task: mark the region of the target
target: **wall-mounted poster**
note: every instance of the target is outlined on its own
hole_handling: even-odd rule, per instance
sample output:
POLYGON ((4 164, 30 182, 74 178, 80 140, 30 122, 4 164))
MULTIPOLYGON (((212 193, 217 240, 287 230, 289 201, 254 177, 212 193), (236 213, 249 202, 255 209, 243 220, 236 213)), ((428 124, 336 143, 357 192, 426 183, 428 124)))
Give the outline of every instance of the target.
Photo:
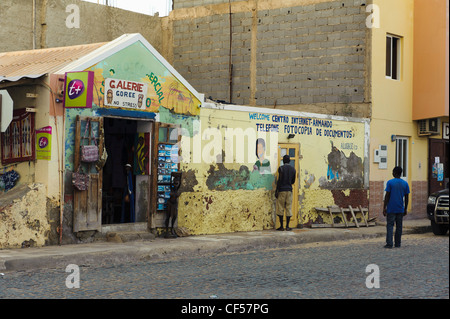
POLYGON ((69 108, 92 108, 93 92, 94 76, 94 72, 90 71, 83 71, 81 72, 69 72, 65 73, 65 82, 64 103, 64 107, 69 108))
POLYGON ((36 130, 36 159, 41 160, 51 160, 51 148, 52 130, 51 126, 49 126, 36 130))
POLYGON ((437 163, 437 181, 443 181, 444 179, 444 164, 442 163, 437 163))

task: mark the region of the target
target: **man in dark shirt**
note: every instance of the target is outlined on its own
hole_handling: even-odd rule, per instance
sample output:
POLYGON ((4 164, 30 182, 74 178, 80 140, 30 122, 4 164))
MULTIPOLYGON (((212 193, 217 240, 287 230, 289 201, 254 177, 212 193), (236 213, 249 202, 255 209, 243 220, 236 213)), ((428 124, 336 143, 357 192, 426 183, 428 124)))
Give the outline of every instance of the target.
POLYGON ((292 230, 289 226, 290 219, 292 216, 292 203, 293 199, 292 192, 292 186, 295 182, 296 174, 295 168, 290 165, 290 159, 288 155, 283 156, 283 165, 279 167, 278 171, 279 175, 277 183, 276 195, 277 199, 277 214, 279 218, 280 222, 280 226, 277 230, 284 231, 283 224, 283 220, 284 212, 286 209, 286 230, 292 230))

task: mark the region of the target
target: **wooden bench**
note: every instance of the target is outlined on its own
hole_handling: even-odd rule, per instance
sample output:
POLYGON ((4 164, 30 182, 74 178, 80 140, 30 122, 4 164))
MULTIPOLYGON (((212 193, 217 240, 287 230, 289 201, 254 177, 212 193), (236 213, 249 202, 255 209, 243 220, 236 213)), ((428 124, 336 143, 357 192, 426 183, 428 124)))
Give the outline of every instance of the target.
POLYGON ((335 206, 327 206, 326 208, 322 207, 315 207, 317 212, 327 213, 330 215, 332 224, 313 224, 312 227, 328 227, 331 225, 331 227, 344 227, 343 225, 339 225, 334 223, 334 218, 333 214, 341 214, 346 227, 356 226, 358 229, 360 226, 356 218, 356 213, 361 213, 365 226, 368 227, 374 225, 374 223, 371 223, 365 215, 367 213, 368 215, 368 208, 363 208, 360 204, 358 208, 353 208, 352 206, 348 206, 348 208, 346 208, 335 206), (351 213, 353 221, 353 224, 348 222, 345 213, 351 213))

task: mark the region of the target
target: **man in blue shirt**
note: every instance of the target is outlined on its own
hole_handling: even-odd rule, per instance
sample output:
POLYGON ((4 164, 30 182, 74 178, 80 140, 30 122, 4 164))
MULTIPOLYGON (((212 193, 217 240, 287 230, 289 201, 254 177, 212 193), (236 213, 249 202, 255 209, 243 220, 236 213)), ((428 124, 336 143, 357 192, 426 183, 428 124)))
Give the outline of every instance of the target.
POLYGON ((393 248, 393 231, 394 223, 396 224, 395 239, 395 247, 401 247, 402 224, 403 216, 407 215, 407 210, 410 190, 407 182, 400 178, 402 173, 402 168, 397 166, 393 170, 394 179, 388 180, 385 191, 386 191, 384 200, 383 215, 386 216, 387 222, 387 231, 385 248, 393 248))

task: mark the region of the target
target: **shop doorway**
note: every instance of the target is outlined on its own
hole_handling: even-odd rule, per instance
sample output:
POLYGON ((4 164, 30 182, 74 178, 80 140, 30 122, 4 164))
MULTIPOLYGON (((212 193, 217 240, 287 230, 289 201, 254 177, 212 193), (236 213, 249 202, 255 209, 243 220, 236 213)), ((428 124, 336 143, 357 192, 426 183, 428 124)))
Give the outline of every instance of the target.
POLYGON ((102 224, 112 224, 142 222, 146 222, 149 214, 150 206, 150 186, 151 182, 150 175, 151 170, 150 166, 151 158, 151 135, 153 122, 148 120, 141 120, 125 118, 109 117, 104 117, 104 135, 105 149, 108 155, 107 160, 103 168, 102 189, 102 224))
POLYGON ((429 194, 433 193, 440 190, 444 189, 447 185, 449 181, 449 172, 450 150, 449 142, 447 140, 439 139, 429 139, 429 157, 428 180, 429 194))
MULTIPOLYGON (((296 171, 296 177, 294 185, 292 185, 293 189, 293 195, 292 212, 293 216, 291 217, 289 226, 292 228, 297 228, 299 223, 298 208, 298 199, 299 183, 298 178, 299 174, 299 161, 298 163, 299 155, 299 144, 278 144, 278 168, 283 162, 283 155, 289 155, 290 159, 290 165, 294 167, 296 171)), ((275 229, 280 228, 279 220, 280 219, 276 218, 276 225, 275 229)), ((278 169, 277 171, 277 181, 278 179, 278 169)), ((286 220, 286 218, 283 219, 286 220)), ((285 225, 282 226, 285 227, 285 225)))

